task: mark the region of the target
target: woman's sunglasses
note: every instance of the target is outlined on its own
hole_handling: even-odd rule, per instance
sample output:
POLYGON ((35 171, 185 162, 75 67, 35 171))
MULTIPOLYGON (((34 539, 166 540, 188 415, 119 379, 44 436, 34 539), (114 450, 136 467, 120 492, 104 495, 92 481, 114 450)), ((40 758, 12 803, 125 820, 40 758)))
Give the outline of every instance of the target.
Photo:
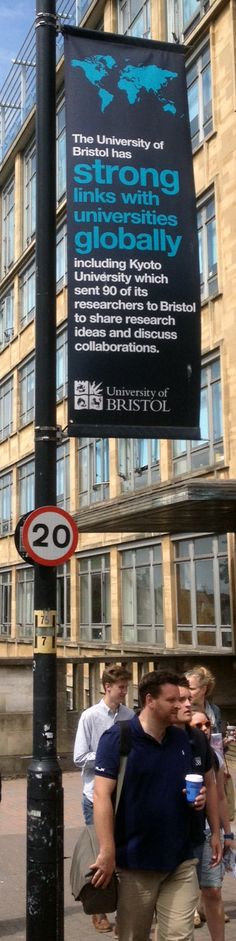
POLYGON ((210 728, 211 726, 211 724, 209 720, 204 721, 206 722, 200 722, 195 724, 195 728, 201 729, 204 728, 210 728))

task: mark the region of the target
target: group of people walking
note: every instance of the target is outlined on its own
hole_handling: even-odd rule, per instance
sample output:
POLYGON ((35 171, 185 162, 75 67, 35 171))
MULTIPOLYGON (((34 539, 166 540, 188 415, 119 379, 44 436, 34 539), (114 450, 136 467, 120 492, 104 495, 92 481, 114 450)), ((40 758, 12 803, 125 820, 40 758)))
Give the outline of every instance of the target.
MULTIPOLYGON (((122 941, 149 941, 154 912, 157 917, 158 941, 192 941, 195 921, 206 919, 212 941, 224 941, 224 912, 221 894, 223 853, 232 842, 227 803, 224 793, 222 764, 210 745, 211 730, 220 731, 220 709, 207 699, 212 692, 213 677, 204 667, 196 668, 184 677, 172 671, 159 669, 144 675, 139 685, 140 711, 136 714, 124 704, 131 674, 121 666, 113 665, 105 670, 102 677, 104 695, 98 704, 84 711, 79 720, 74 749, 74 762, 83 772, 83 809, 86 824, 94 820, 99 844, 99 853, 93 868, 92 882, 96 886, 107 886, 115 868, 118 874, 119 886, 115 934, 122 941), (129 720, 131 742, 117 815, 114 820, 114 797, 120 762, 120 721, 129 720), (203 774, 203 783, 200 792, 191 805, 186 801, 185 776, 190 772, 203 774)), ((93 916, 94 929, 102 933, 113 928, 105 913, 93 916)))

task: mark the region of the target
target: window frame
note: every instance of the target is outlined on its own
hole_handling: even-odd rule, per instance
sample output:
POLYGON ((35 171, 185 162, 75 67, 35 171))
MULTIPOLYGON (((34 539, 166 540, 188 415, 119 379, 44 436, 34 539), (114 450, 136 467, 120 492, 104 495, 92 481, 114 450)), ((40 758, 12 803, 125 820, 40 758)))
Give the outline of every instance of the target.
MULTIPOLYGON (((184 474, 196 473, 197 471, 211 467, 215 467, 224 461, 223 409, 222 404, 222 388, 221 365, 220 352, 214 354, 202 360, 201 377, 201 401, 203 401, 206 391, 207 399, 207 418, 209 434, 208 439, 199 439, 198 441, 188 440, 177 440, 172 442, 172 459, 173 473, 174 477, 178 477, 184 474), (221 407, 219 416, 223 434, 218 437, 214 435, 214 390, 217 386, 220 390, 220 401, 221 407), (194 457, 206 454, 209 450, 209 460, 202 463, 194 463, 194 457), (214 367, 219 364, 219 371, 218 376, 213 373, 214 367), (219 453, 222 446, 222 452, 216 461, 217 447, 219 451, 219 453), (185 468, 181 467, 182 461, 185 461, 185 468), (206 381, 203 379, 206 375, 206 381), (183 447, 180 446, 182 442, 183 447)), ((201 408, 200 410, 200 428, 201 426, 201 408)))
POLYGON ((16 592, 17 612, 17 640, 26 641, 32 643, 34 624, 34 570, 33 566, 21 567, 16 569, 16 592), (30 618, 26 617, 30 613, 30 618), (21 622, 18 618, 22 617, 21 622))
POLYGON ((8 181, 2 192, 2 277, 7 273, 14 262, 14 246, 15 224, 15 184, 14 177, 11 177, 8 181))
POLYGON ((127 491, 129 490, 134 491, 160 481, 160 443, 159 439, 136 439, 120 438, 118 441, 118 475, 121 481, 121 491, 127 491), (142 464, 142 459, 141 455, 142 447, 147 453, 145 463, 142 464), (154 450, 158 451, 158 455, 155 459, 154 450))
POLYGON ((13 374, 7 376, 0 384, 0 442, 2 442, 8 438, 13 432, 13 374))
POLYGON ((1 298, 0 301, 0 347, 4 347, 8 345, 12 340, 14 336, 14 287, 15 286, 11 285, 1 298))
POLYGON ((58 101, 56 109, 56 189, 57 205, 66 197, 66 127, 65 104, 64 94, 58 101), (63 112, 64 124, 62 120, 62 125, 60 128, 60 117, 63 112), (62 158, 61 155, 61 148, 62 150, 62 158))
POLYGON ((57 566, 56 577, 57 605, 57 638, 65 641, 71 638, 71 591, 70 568, 69 562, 57 566), (64 613, 64 617, 60 616, 64 613))
POLYGON ((24 158, 24 245, 28 245, 35 237, 36 229, 36 144, 34 140, 25 153, 24 158))
POLYGON ((6 569, 0 571, 0 637, 11 637, 12 604, 12 569, 6 569))
POLYGON ((77 453, 79 506, 85 506, 97 502, 105 501, 109 499, 110 482, 109 438, 78 438, 77 453), (82 490, 81 483, 85 477, 88 486, 82 490), (101 465, 101 482, 98 481, 99 469, 101 465))
POLYGON ((67 397, 68 393, 68 333, 67 328, 64 328, 57 332, 56 339, 56 401, 58 402, 67 397), (59 384, 59 377, 63 379, 59 384))
POLYGON ((213 534, 201 534, 197 536, 195 534, 172 540, 174 548, 174 573, 176 604, 176 620, 177 642, 178 648, 185 647, 196 649, 200 646, 207 650, 232 650, 233 635, 232 630, 232 609, 230 589, 229 566, 228 548, 224 551, 219 548, 221 540, 227 538, 227 534, 220 536, 213 534), (198 624, 197 617, 197 564, 204 561, 206 571, 206 561, 212 561, 212 574, 213 596, 215 620, 215 624, 198 624), (191 623, 184 622, 179 620, 178 587, 177 569, 182 565, 188 565, 189 581, 189 602, 191 618, 191 623), (230 624, 221 624, 220 564, 223 560, 227 562, 228 580, 228 591, 230 614, 230 624), (195 545, 198 540, 205 540, 212 540, 212 551, 206 548, 206 552, 195 553, 195 545), (215 644, 205 644, 199 641, 199 633, 206 631, 211 635, 215 634, 215 644), (185 542, 188 544, 188 553, 177 556, 177 547, 185 542), (224 633, 231 636, 231 644, 223 644, 222 640, 224 633), (189 635, 189 640, 180 641, 180 634, 186 637, 189 635))
POLYGON ((35 317, 36 305, 36 270, 35 259, 24 268, 19 277, 20 307, 20 329, 24 329, 35 317), (34 300, 34 304, 31 303, 31 293, 34 300))
POLYGON ((213 132, 213 111, 212 88, 211 46, 209 38, 197 48, 193 55, 187 60, 186 67, 186 73, 188 102, 189 104, 190 91, 195 85, 197 88, 197 97, 198 101, 197 114, 198 124, 197 129, 193 134, 191 127, 191 119, 190 106, 189 109, 190 131, 193 151, 213 132), (209 116, 204 117, 204 112, 206 105, 204 98, 204 77, 208 71, 210 75, 211 105, 209 116))
POLYGON ((20 429, 24 427, 28 424, 34 421, 35 415, 35 358, 32 357, 18 368, 19 399, 19 427, 20 429), (30 406, 31 396, 31 389, 28 385, 33 375, 33 381, 32 385, 33 389, 33 404, 30 406), (23 404, 25 399, 25 405, 23 404))
POLYGON ((69 511, 70 507, 70 449, 69 440, 57 445, 56 452, 56 498, 57 506, 69 511), (59 479, 60 475, 63 479, 63 492, 59 493, 59 479))
POLYGON ((17 468, 18 486, 19 514, 22 516, 27 513, 32 511, 34 509, 35 501, 35 463, 34 458, 20 463, 17 468))
POLYGON ((216 210, 215 191, 213 188, 197 200, 197 221, 199 248, 200 283, 201 287, 201 302, 203 303, 209 300, 218 293, 218 264, 216 210), (212 249, 212 255, 215 249, 216 260, 213 264, 212 271, 210 267, 209 248, 211 243, 212 249), (211 242, 209 234, 212 228, 211 242), (201 254, 202 256, 202 272, 201 269, 201 254))
POLYGON ((210 5, 210 0, 195 0, 196 6, 192 13, 185 21, 184 6, 185 0, 167 0, 167 40, 171 42, 176 41, 180 42, 185 39, 188 35, 195 27, 200 20, 206 13, 210 5))
MULTIPOLYGON (((139 8, 135 14, 132 10, 132 4, 133 0, 118 0, 118 32, 123 35, 132 36, 137 36, 140 38, 151 39, 151 7, 150 0, 138 0, 139 4, 139 8), (143 31, 137 33, 135 27, 137 24, 141 14, 143 14, 143 31)), ((136 1, 136 8, 137 6, 137 0, 136 1)))
POLYGON ((12 470, 1 472, 0 477, 0 533, 1 537, 8 535, 12 530, 13 523, 12 522, 12 503, 13 481, 13 474, 12 470))
POLYGON ((56 293, 59 293, 67 284, 68 273, 67 270, 67 224, 65 219, 57 226, 56 239, 56 293), (60 246, 61 255, 59 255, 59 248, 60 246))
POLYGON ((80 611, 80 633, 79 642, 84 644, 91 643, 96 643, 98 646, 107 642, 111 643, 111 585, 110 554, 108 551, 103 553, 94 553, 89 555, 79 556, 78 563, 79 597, 80 611), (93 619, 93 612, 94 600, 96 596, 94 585, 96 586, 96 580, 100 582, 100 597, 99 601, 101 609, 101 618, 97 621, 93 619), (83 597, 83 587, 86 583, 85 595, 87 603, 87 618, 85 621, 82 616, 83 612, 82 605, 84 604, 83 597), (83 571, 80 569, 83 565, 83 571), (105 614, 109 615, 108 619, 105 614))
POLYGON ((122 640, 123 644, 131 644, 150 647, 150 645, 156 648, 163 648, 165 640, 164 607, 164 598, 163 589, 161 594, 162 616, 161 623, 156 623, 155 612, 155 569, 158 569, 158 576, 160 580, 159 588, 163 586, 163 569, 162 546, 161 541, 157 541, 151 544, 146 542, 141 544, 129 545, 120 549, 121 603, 121 618, 122 640), (138 598, 138 572, 145 567, 149 571, 149 586, 150 608, 151 617, 149 623, 143 624, 139 623, 138 616, 139 607, 138 598), (124 573, 128 571, 132 573, 132 578, 130 584, 130 588, 132 596, 132 602, 133 624, 125 622, 123 601, 128 595, 127 588, 125 588, 125 582, 124 573), (138 561, 138 554, 140 550, 144 552, 148 551, 148 561, 142 560, 138 561), (125 555, 129 552, 130 560, 129 565, 125 560, 125 555), (161 558, 155 558, 155 549, 161 558), (146 641, 143 636, 146 632, 146 641))

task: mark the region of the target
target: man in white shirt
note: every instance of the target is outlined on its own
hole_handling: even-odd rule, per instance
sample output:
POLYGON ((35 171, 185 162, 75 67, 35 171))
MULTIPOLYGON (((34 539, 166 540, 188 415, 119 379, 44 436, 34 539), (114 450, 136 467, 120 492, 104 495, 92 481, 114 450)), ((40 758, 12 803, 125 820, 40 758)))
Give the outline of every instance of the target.
MULTIPOLYGON (((102 673, 102 683, 104 690, 104 695, 98 703, 85 710, 80 716, 74 746, 74 764, 81 769, 83 777, 83 789, 82 806, 86 825, 93 823, 93 799, 95 764, 95 759, 98 743, 102 733, 108 729, 117 721, 123 721, 133 717, 134 712, 125 705, 125 700, 127 693, 128 683, 132 677, 131 673, 125 668, 116 664, 110 664, 102 673)), ((105 914, 103 915, 94 915, 92 919, 94 927, 100 932, 111 930, 111 926, 105 914)))

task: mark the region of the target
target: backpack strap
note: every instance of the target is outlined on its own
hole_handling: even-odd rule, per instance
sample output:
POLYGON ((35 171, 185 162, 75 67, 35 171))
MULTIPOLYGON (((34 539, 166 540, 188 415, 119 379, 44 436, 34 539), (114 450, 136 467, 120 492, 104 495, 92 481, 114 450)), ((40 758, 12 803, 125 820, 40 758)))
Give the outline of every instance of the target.
POLYGON ((132 746, 132 732, 130 722, 130 720, 126 720, 119 722, 120 730, 120 760, 119 771, 117 781, 116 793, 115 808, 115 816, 117 812, 122 790, 128 756, 132 746))

